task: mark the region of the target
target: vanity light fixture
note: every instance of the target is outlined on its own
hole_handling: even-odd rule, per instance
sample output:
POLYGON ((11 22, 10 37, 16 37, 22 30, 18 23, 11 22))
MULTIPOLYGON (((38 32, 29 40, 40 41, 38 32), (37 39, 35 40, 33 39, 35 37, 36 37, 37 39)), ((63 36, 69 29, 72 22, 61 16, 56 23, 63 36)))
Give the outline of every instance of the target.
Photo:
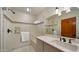
MULTIPOLYGON (((59 6, 58 8, 57 6, 55 10, 57 15, 60 16, 63 14, 60 12, 63 12, 59 10, 59 6)), ((71 11, 70 7, 64 7, 64 11, 66 11, 66 13, 72 12, 71 11)))
POLYGON ((57 6, 56 9, 56 14, 58 14, 58 16, 61 16, 61 12, 57 6))
POLYGON ((64 11, 65 9, 66 13, 69 13, 71 11, 70 8, 71 7, 64 7, 64 11))
POLYGON ((58 6, 57 8, 56 6, 56 14, 58 14, 59 10, 58 6))

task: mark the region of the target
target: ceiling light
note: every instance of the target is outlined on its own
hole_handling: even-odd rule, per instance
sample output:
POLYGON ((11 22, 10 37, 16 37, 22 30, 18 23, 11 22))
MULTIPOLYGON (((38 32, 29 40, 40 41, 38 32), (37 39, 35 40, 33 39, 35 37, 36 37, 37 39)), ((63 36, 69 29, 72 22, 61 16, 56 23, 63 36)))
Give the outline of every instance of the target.
POLYGON ((35 21, 34 20, 34 24, 38 24, 43 22, 42 18, 39 19, 35 21))
POLYGON ((36 20, 35 22, 34 20, 34 24, 38 24, 42 22, 40 20, 36 20))
POLYGON ((29 10, 31 9, 27 8, 27 12, 31 11, 29 10))

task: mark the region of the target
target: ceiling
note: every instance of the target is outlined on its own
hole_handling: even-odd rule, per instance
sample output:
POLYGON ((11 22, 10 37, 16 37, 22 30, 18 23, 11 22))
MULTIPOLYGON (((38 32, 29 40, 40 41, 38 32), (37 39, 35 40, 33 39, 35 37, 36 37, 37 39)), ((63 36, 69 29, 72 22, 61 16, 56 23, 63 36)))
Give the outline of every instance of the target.
MULTIPOLYGON (((31 14, 36 16, 40 14, 46 7, 29 7, 31 10, 31 14)), ((12 10, 16 11, 25 12, 23 13, 27 12, 27 7, 11 7, 12 10)))
MULTIPOLYGON (((14 11, 19 11, 25 13, 27 13, 27 8, 30 8, 31 12, 30 14, 36 16, 37 16, 42 12, 45 10, 46 11, 47 9, 48 12, 52 11, 56 9, 56 7, 12 7, 10 8, 14 11)), ((61 10, 63 7, 60 7, 61 10)))

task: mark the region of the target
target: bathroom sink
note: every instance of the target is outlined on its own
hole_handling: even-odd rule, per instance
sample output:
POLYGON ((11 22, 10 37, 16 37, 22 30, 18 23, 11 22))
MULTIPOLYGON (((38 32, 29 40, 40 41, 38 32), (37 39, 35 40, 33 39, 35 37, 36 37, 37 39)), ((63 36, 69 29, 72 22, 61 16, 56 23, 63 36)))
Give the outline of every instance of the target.
POLYGON ((75 39, 77 40, 72 40, 72 43, 75 43, 79 44, 79 39, 75 39))
POLYGON ((47 36, 41 36, 40 38, 44 40, 42 41, 52 42, 54 40, 59 40, 59 38, 55 38, 47 36))
POLYGON ((68 43, 66 43, 59 41, 55 40, 52 42, 63 49, 64 48, 71 51, 78 51, 78 46, 68 43))

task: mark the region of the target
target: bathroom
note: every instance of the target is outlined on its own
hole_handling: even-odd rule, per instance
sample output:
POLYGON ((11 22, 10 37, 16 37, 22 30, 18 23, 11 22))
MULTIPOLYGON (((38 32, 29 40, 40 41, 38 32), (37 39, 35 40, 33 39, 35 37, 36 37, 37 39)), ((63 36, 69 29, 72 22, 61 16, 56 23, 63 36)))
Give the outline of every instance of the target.
MULTIPOLYGON (((43 42, 38 39, 43 38, 39 36, 44 36, 43 40, 45 37, 46 40, 46 37, 49 38, 50 41, 52 39, 51 36, 53 37, 53 35, 57 36, 61 36, 61 21, 62 19, 66 19, 76 17, 76 32, 75 32, 76 34, 75 39, 77 39, 78 41, 79 37, 79 29, 78 31, 79 27, 78 28, 79 24, 78 26, 79 22, 79 8, 75 7, 0 7, 0 39, 1 37, 0 42, 0 51, 3 52, 51 52, 49 51, 54 52, 60 52, 60 49, 64 51, 64 50, 60 48, 63 48, 61 47, 58 49, 57 50, 54 48, 53 48, 50 46, 52 43, 45 41, 43 42), (44 45, 44 42, 50 43, 49 44, 49 45, 45 43, 44 45), (57 8, 59 12, 56 12, 57 8), (53 29, 55 32, 55 33, 52 31, 53 29), (44 46, 46 47, 44 49, 43 45, 44 46)), ((68 51, 70 52, 71 50, 65 50, 68 51)), ((61 40, 57 38, 57 37, 55 38, 59 40, 61 40)), ((72 50, 72 51, 76 51, 74 50, 72 50)), ((79 44, 78 42, 77 45, 79 44)))

